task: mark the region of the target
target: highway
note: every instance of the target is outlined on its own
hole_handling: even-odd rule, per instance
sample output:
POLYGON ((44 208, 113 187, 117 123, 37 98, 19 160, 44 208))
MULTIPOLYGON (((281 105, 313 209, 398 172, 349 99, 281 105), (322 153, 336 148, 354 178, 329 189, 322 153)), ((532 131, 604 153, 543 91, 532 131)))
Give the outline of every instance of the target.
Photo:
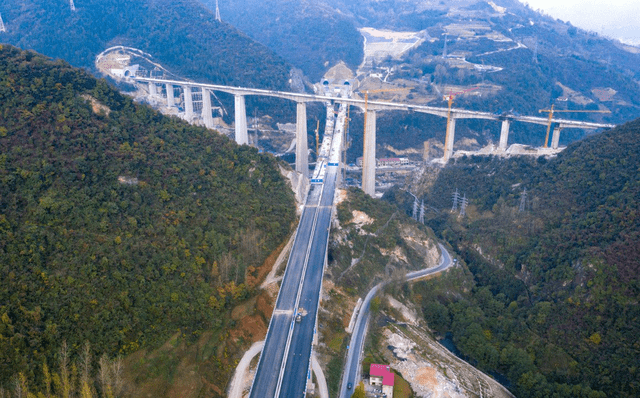
MULTIPOLYGON (((362 304, 352 334, 347 354, 346 364, 343 371, 342 382, 339 392, 339 398, 349 398, 353 392, 354 387, 360 379, 360 367, 369 316, 369 309, 371 301, 379 291, 387 282, 382 282, 374 287, 369 291, 362 304), (351 389, 347 388, 348 384, 352 385, 351 389)), ((439 265, 432 268, 416 271, 406 274, 405 279, 409 281, 420 279, 425 277, 445 270, 453 264, 450 254, 442 244, 439 244, 441 252, 441 257, 439 265)))
MULTIPOLYGON (((339 167, 337 166, 342 145, 342 122, 346 108, 342 106, 333 134, 324 137, 320 156, 314 171, 311 185, 296 235, 271 321, 250 394, 250 398, 279 397, 302 397, 305 393, 310 366, 312 343, 316 328, 316 321, 327 249, 336 183, 339 167), (296 318, 298 308, 303 308, 306 313, 297 323, 296 318)), ((327 111, 327 117, 335 120, 335 113, 327 111)))

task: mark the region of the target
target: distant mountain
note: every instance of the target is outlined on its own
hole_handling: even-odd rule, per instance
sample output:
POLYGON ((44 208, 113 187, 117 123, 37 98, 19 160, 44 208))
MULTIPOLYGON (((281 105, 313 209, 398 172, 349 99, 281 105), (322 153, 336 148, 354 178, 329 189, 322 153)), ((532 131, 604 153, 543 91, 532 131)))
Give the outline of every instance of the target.
MULTIPOLYGON (((458 248, 474 275, 478 287, 464 300, 432 297, 446 308, 432 304, 428 310, 451 315, 443 317, 426 316, 438 324, 442 333, 450 332, 463 353, 485 369, 506 375, 517 395, 526 397, 569 396, 605 396, 636 397, 640 392, 640 386, 635 370, 640 352, 636 337, 640 335, 639 280, 640 264, 640 181, 637 176, 640 158, 640 119, 606 132, 574 143, 553 160, 467 158, 459 160, 442 170, 431 185, 423 191, 425 202, 439 213, 430 212, 428 225, 458 248), (451 211, 455 189, 469 200, 465 218, 451 211), (585 388, 600 392, 591 394, 585 388), (454 309, 467 308, 461 313, 454 309)), ((389 193, 389 198, 409 211, 414 199, 398 191, 389 193)))
POLYGON ((214 83, 280 89, 287 89, 290 68, 283 60, 266 47, 257 43, 229 24, 215 21, 214 15, 195 0, 146 0, 126 2, 117 0, 84 0, 75 2, 76 11, 71 11, 68 0, 7 0, 0 4, 0 12, 8 32, 0 33, 0 42, 10 43, 25 49, 32 49, 49 56, 66 60, 75 66, 92 69, 95 58, 101 51, 114 45, 125 45, 135 47, 153 55, 162 64, 173 72, 184 77, 214 83))
MULTIPOLYGON (((272 49, 290 63, 303 70, 313 83, 319 82, 324 72, 340 61, 344 61, 348 66, 354 69, 361 63, 363 51, 363 40, 349 16, 343 15, 321 1, 273 0, 226 0, 220 3, 222 19, 246 33, 254 39, 272 49)), ((204 4, 214 11, 216 0, 200 0, 204 4)))
MULTIPOLYGON (((330 0, 309 1, 269 0, 232 0, 219 3, 223 18, 275 51, 315 80, 340 59, 354 69, 366 61, 369 68, 357 79, 374 87, 385 77, 391 85, 411 88, 410 95, 402 98, 410 102, 446 107, 441 95, 467 88, 479 87, 475 93, 457 97, 454 106, 503 113, 512 112, 524 115, 534 115, 553 104, 559 109, 594 110, 611 110, 611 114, 586 113, 564 114, 567 118, 616 123, 622 123, 640 116, 640 49, 624 45, 543 15, 515 0, 455 0, 427 2, 415 0, 364 1, 330 0), (422 32, 423 41, 397 58, 380 55, 364 59, 363 38, 357 30, 364 27, 401 31, 422 32)), ((380 113, 378 127, 378 156, 393 155, 384 146, 390 145, 397 149, 421 148, 424 141, 433 138, 442 143, 444 137, 444 121, 440 118, 417 114, 380 113), (398 129, 403 130, 403 140, 397 140, 398 129)), ((476 146, 499 141, 499 126, 494 121, 459 121, 457 137, 470 139, 476 146)), ((541 146, 545 127, 517 123, 512 126, 511 142, 541 146)), ((587 135, 583 130, 565 130, 561 136, 561 146, 587 135)), ((361 116, 354 115, 353 132, 361 131, 361 116)), ((358 137, 349 158, 361 156, 358 137)), ((201 0, 211 8, 216 3, 211 0, 201 0)), ((376 97, 390 99, 394 93, 386 95, 376 97)), ((390 40, 377 38, 375 42, 390 40)))
MULTIPOLYGON (((44 386, 43 363, 58 373, 58 355, 63 339, 74 353, 88 340, 94 353, 112 357, 158 347, 174 335, 176 344, 190 344, 202 335, 210 353, 222 352, 226 355, 198 355, 203 396, 222 396, 237 348, 244 343, 224 339, 236 322, 231 320, 230 309, 246 298, 255 297, 260 266, 289 233, 295 217, 294 195, 281 174, 279 161, 248 146, 239 146, 219 133, 164 116, 123 96, 105 82, 63 62, 0 44, 0 287, 0 386, 8 386, 19 371, 28 378, 31 391, 44 386)), ((171 359, 158 368, 135 377, 135 382, 143 384, 150 378, 171 379, 180 361, 171 359)))

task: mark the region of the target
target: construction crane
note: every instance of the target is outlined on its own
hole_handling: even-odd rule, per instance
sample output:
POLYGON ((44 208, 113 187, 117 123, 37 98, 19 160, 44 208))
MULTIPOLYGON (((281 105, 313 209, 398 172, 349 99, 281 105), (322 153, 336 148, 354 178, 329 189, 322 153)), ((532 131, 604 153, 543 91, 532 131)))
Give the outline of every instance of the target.
POLYGON ((391 92, 396 91, 406 91, 410 89, 408 88, 389 88, 391 89, 386 89, 366 90, 365 93, 365 98, 364 121, 365 135, 366 133, 366 121, 368 106, 368 97, 369 93, 391 92))
POLYGON ((564 112, 571 113, 612 113, 608 110, 555 110, 554 108, 555 104, 552 104, 551 109, 543 109, 539 110, 539 113, 548 112, 549 114, 548 120, 548 124, 545 139, 544 148, 548 148, 548 141, 554 113, 564 112))
POLYGON ((445 158, 448 150, 449 135, 451 115, 452 104, 455 96, 479 89, 476 87, 472 88, 457 92, 451 92, 448 94, 443 96, 443 100, 448 102, 447 122, 446 129, 445 141, 444 150, 445 158))
POLYGON ((316 156, 318 156, 319 152, 319 120, 317 120, 317 126, 315 131, 316 145, 316 156))

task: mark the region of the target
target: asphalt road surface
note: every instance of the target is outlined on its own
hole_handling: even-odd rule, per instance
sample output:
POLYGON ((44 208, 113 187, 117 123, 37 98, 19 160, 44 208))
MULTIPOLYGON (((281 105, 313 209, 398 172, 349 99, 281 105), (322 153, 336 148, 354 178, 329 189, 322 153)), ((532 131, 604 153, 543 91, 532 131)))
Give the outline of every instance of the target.
POLYGON ((305 205, 271 321, 250 394, 250 398, 281 397, 287 398, 304 396, 309 375, 311 353, 327 248, 336 181, 338 173, 339 151, 341 144, 341 132, 337 127, 331 142, 327 142, 326 153, 331 155, 316 167, 321 167, 318 177, 325 179, 319 184, 312 184, 305 205), (297 323, 296 318, 299 308, 303 308, 305 314, 297 323))
MULTIPOLYGON (((339 391, 339 398, 348 398, 353 394, 353 390, 359 381, 360 377, 360 368, 361 358, 369 316, 369 312, 370 302, 378 292, 387 282, 382 282, 371 289, 365 298, 361 306, 351 338, 348 350, 346 364, 343 373, 342 380, 342 384, 339 391), (351 389, 346 388, 350 382, 353 387, 351 389)), ((432 274, 440 272, 450 267, 453 263, 450 255, 444 246, 439 244, 441 251, 441 257, 439 265, 433 268, 413 272, 406 274, 406 280, 409 281, 419 279, 432 274)))
POLYGON ((294 323, 297 295, 301 278, 306 264, 307 254, 310 249, 312 237, 323 186, 314 184, 310 189, 300 222, 297 234, 291 252, 274 311, 270 323, 269 328, 252 387, 250 398, 275 397, 279 375, 279 365, 283 360, 290 329, 294 327, 294 323))

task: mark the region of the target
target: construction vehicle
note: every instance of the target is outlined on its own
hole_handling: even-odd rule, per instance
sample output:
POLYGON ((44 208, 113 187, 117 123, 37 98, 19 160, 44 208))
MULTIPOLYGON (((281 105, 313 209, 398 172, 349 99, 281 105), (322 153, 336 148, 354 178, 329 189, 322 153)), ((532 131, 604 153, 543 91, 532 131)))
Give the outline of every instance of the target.
POLYGON ((539 113, 545 112, 549 113, 547 129, 545 139, 544 148, 548 148, 548 141, 554 113, 564 112, 571 113, 612 113, 608 110, 555 110, 554 108, 555 104, 552 104, 551 109, 543 109, 539 110, 539 113))
POLYGON ((295 318, 295 322, 298 323, 300 323, 303 317, 307 315, 307 311, 302 307, 299 307, 296 314, 295 318))

